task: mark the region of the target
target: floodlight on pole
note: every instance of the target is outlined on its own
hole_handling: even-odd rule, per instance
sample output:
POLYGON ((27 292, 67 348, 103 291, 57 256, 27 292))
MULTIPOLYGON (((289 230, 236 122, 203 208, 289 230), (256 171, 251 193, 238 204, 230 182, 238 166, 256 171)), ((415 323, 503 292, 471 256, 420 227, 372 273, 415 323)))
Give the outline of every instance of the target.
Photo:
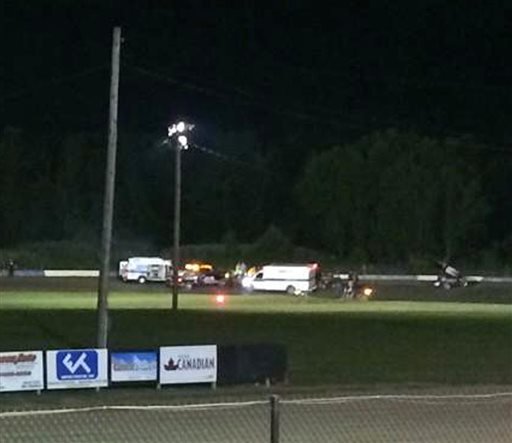
POLYGON ((184 122, 181 121, 176 124, 172 124, 172 125, 168 127, 168 136, 169 138, 173 137, 176 133, 183 133, 186 131, 190 131, 196 126, 192 124, 188 124, 184 122))
POLYGON ((174 241, 172 267, 172 310, 178 310, 178 272, 180 261, 180 233, 181 211, 181 151, 188 148, 188 139, 184 132, 192 130, 195 126, 181 121, 168 127, 168 137, 170 140, 170 145, 175 148, 175 167, 174 224, 174 234, 173 232, 174 241), (180 134, 176 138, 175 134, 180 134))
POLYGON ((178 137, 178 141, 181 146, 182 149, 188 149, 188 140, 186 136, 185 135, 181 135, 179 136, 178 137))
POLYGON ((180 121, 180 122, 176 124, 176 128, 177 132, 182 133, 184 132, 186 128, 186 124, 182 121, 180 121))

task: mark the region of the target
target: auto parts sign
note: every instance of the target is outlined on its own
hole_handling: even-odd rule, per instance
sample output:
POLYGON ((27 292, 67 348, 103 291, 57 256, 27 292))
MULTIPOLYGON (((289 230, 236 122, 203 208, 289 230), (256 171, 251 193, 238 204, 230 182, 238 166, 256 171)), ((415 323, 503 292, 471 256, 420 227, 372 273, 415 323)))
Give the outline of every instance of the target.
POLYGON ((17 391, 40 390, 44 388, 43 367, 43 351, 15 351, 11 352, 0 352, 0 392, 17 391))

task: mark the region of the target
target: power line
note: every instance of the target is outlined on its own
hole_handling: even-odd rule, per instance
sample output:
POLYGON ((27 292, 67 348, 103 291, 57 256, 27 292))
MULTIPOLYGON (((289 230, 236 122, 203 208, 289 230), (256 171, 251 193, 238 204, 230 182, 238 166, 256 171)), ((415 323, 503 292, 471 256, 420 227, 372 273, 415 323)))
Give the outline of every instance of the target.
POLYGON ((206 147, 191 143, 190 146, 207 155, 212 156, 219 160, 224 162, 236 164, 250 168, 269 175, 276 175, 270 171, 262 165, 253 163, 247 161, 241 160, 232 156, 227 155, 206 147))
MULTIPOLYGON (((364 117, 365 113, 360 113, 357 115, 362 115, 364 120, 358 123, 353 121, 349 122, 347 120, 354 112, 349 111, 344 115, 326 107, 314 106, 316 113, 304 112, 300 112, 283 107, 270 104, 268 103, 274 98, 264 97, 260 98, 244 89, 230 85, 231 92, 225 92, 215 88, 200 85, 196 83, 188 81, 184 81, 172 76, 137 66, 131 66, 132 69, 144 75, 210 96, 222 99, 222 100, 237 101, 242 105, 260 108, 272 113, 305 121, 326 126, 354 130, 371 129, 371 131, 375 130, 374 124, 379 121, 382 123, 379 127, 395 126, 401 123, 393 122, 386 124, 382 117, 364 117), (319 111, 326 115, 318 115, 319 111)), ((494 148, 488 147, 489 151, 510 153, 510 149, 498 147, 494 148)), ((463 136, 465 133, 459 133, 458 136, 463 136)))
MULTIPOLYGON (((225 154, 211 148, 206 147, 189 141, 188 144, 189 148, 196 150, 203 154, 213 157, 217 160, 221 162, 240 165, 247 168, 252 169, 258 172, 274 176, 276 174, 267 168, 264 164, 247 161, 236 157, 225 154)), ((166 137, 162 142, 158 144, 160 146, 169 144, 169 141, 166 137)))
MULTIPOLYGON (((237 101, 247 106, 251 106, 266 110, 273 113, 306 121, 325 124, 337 127, 341 125, 341 115, 331 115, 327 117, 315 114, 298 111, 276 105, 271 105, 262 101, 253 94, 239 88, 231 88, 231 91, 225 92, 213 88, 201 86, 191 82, 178 79, 169 75, 132 65, 128 67, 143 75, 154 78, 158 80, 174 84, 181 87, 207 95, 216 97, 224 100, 237 101), (233 96, 234 92, 238 96, 233 96)), ((342 126, 347 127, 347 123, 345 121, 342 126)), ((265 96, 264 100, 272 100, 265 96)))
POLYGON ((39 89, 45 86, 53 85, 57 85, 68 81, 83 77, 102 71, 108 68, 108 65, 103 64, 95 67, 88 68, 79 72, 74 73, 69 75, 51 78, 47 78, 34 83, 30 86, 0 97, 0 102, 4 102, 13 99, 15 99, 34 92, 35 89, 39 89))

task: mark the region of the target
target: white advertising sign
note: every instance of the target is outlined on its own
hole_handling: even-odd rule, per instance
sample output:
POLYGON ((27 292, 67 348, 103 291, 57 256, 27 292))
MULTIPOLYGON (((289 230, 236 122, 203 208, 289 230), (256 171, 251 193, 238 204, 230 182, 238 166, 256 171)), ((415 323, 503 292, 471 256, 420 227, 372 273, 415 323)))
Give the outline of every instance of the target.
POLYGON ((110 352, 111 380, 113 382, 146 381, 157 381, 157 355, 156 351, 127 351, 125 352, 110 352))
POLYGON ((217 378, 217 345, 207 345, 205 346, 187 346, 165 347, 160 347, 159 380, 160 384, 210 383, 216 382, 217 378))
POLYGON ((47 389, 66 389, 83 388, 104 387, 108 386, 108 358, 107 349, 72 349, 70 350, 62 350, 46 351, 47 385, 47 389))
POLYGON ((43 366, 43 351, 14 351, 10 352, 0 352, 0 392, 17 391, 40 390, 44 389, 43 366))

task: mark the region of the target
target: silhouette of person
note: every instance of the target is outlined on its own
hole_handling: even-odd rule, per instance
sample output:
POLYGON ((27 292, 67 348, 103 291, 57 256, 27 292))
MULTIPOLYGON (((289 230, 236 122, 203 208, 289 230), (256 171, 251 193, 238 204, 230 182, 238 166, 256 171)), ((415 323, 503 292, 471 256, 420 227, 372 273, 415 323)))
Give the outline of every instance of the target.
POLYGON ((16 266, 16 265, 13 259, 9 259, 7 266, 8 272, 8 276, 13 278, 16 266))

